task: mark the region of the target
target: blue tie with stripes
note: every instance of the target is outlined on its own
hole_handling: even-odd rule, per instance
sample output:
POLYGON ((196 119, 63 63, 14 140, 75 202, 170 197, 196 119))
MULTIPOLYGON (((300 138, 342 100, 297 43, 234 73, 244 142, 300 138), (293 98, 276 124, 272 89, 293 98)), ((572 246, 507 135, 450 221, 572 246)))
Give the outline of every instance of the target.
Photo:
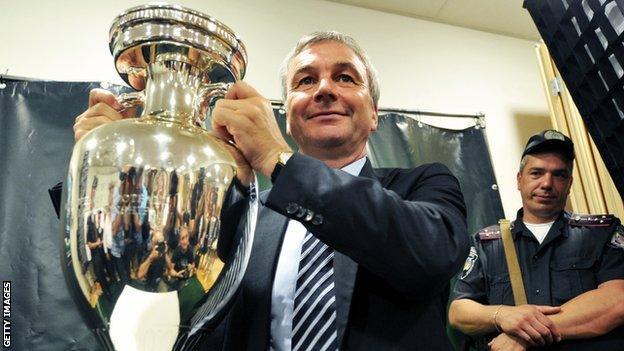
POLYGON ((302 246, 295 294, 292 337, 292 350, 337 350, 336 314, 333 269, 333 261, 334 253, 332 249, 327 246, 307 231, 302 246))

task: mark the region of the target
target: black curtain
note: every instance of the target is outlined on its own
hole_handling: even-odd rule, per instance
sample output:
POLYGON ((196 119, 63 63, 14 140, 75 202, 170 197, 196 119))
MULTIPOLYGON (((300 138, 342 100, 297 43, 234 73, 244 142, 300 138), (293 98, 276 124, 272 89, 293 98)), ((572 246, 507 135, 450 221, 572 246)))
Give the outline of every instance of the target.
POLYGON ((445 164, 459 180, 468 211, 468 230, 471 234, 484 227, 495 223, 504 216, 501 202, 483 129, 477 125, 464 130, 451 130, 433 127, 423 123, 409 116, 395 113, 388 113, 380 115, 379 130, 370 137, 369 148, 369 154, 375 165, 381 167, 414 167, 423 163, 438 162, 445 164))
MULTIPOLYGON (((11 282, 11 347, 17 350, 88 350, 99 349, 96 340, 84 325, 76 308, 68 293, 60 265, 60 233, 59 224, 46 190, 65 178, 73 144, 72 119, 87 108, 88 91, 100 86, 100 82, 59 82, 31 81, 5 78, 5 87, 0 90, 0 187, 2 196, 0 200, 0 279, 11 282)), ((369 144, 370 157, 376 166, 390 166, 409 167, 428 162, 443 162, 459 178, 468 208, 470 232, 494 223, 504 215, 500 198, 494 186, 495 180, 483 129, 475 127, 459 131, 440 129, 419 123, 407 115, 381 112, 379 130, 372 137, 369 144)), ((285 132, 284 110, 275 104, 275 116, 285 132)), ((123 88, 110 85, 109 90, 119 93, 123 88)))

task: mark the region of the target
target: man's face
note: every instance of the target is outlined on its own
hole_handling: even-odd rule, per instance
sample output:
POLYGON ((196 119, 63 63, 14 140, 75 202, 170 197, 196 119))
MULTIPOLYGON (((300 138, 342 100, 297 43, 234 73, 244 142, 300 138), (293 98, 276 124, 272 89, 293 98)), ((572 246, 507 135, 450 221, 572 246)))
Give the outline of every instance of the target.
POLYGON ((180 237, 179 244, 181 248, 185 250, 188 248, 189 244, 189 238, 188 229, 182 229, 180 233, 180 237))
POLYGON ((310 45, 293 58, 289 66, 287 77, 287 90, 288 132, 297 143, 303 153, 314 156, 321 155, 328 151, 352 154, 363 151, 369 134, 377 128, 377 111, 369 92, 369 85, 364 64, 348 46, 334 41, 322 41, 310 45))
POLYGON ((565 207, 566 201, 572 182, 572 177, 562 156, 557 153, 540 153, 542 154, 527 155, 526 164, 522 171, 517 174, 517 186, 520 191, 522 199, 524 212, 524 220, 530 223, 545 223, 554 220, 565 207))

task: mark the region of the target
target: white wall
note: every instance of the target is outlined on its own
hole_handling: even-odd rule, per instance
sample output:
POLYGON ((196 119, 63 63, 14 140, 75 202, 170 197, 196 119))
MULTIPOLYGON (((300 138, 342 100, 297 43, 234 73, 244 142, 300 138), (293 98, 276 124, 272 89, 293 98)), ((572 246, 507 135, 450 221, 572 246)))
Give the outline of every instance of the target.
MULTIPOLYGON (((540 81, 533 42, 323 1, 297 0, 284 1, 274 0, 182 0, 177 3, 206 13, 222 21, 235 30, 247 46, 249 57, 248 75, 244 78, 267 97, 277 99, 281 96, 277 72, 282 59, 299 37, 312 31, 334 29, 354 36, 369 54, 379 73, 382 92, 380 106, 431 111, 462 113, 484 112, 486 116, 488 140, 506 215, 511 218, 521 203, 515 185, 515 175, 520 154, 528 135, 548 125, 548 112, 540 81)), ((7 68, 10 75, 56 80, 121 82, 114 69, 107 43, 110 23, 118 13, 143 1, 4 1, 0 6, 0 22, 3 28, 0 32, 0 69, 3 74, 7 68)))

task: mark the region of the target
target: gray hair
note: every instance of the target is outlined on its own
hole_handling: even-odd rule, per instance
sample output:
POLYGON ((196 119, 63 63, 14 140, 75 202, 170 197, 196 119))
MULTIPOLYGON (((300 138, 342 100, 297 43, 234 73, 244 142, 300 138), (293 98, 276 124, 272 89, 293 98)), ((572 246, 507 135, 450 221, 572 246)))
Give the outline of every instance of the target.
MULTIPOLYGON (((573 171, 573 160, 571 160, 567 158, 562 154, 558 152, 553 152, 559 154, 562 160, 566 163, 566 167, 570 174, 571 175, 573 171)), ((519 172, 522 173, 527 163, 527 156, 531 155, 533 154, 525 154, 521 159, 519 168, 519 172)))
POLYGON ((377 79, 376 71, 372 65, 368 56, 352 37, 335 31, 325 31, 323 32, 314 32, 306 36, 302 37, 296 45, 283 61, 280 70, 280 75, 282 86, 282 98, 286 102, 287 94, 287 76, 289 66, 294 57, 300 53, 306 48, 313 44, 324 41, 332 41, 344 44, 351 49, 355 53, 365 66, 369 92, 375 107, 377 107, 380 95, 378 77, 377 79))

